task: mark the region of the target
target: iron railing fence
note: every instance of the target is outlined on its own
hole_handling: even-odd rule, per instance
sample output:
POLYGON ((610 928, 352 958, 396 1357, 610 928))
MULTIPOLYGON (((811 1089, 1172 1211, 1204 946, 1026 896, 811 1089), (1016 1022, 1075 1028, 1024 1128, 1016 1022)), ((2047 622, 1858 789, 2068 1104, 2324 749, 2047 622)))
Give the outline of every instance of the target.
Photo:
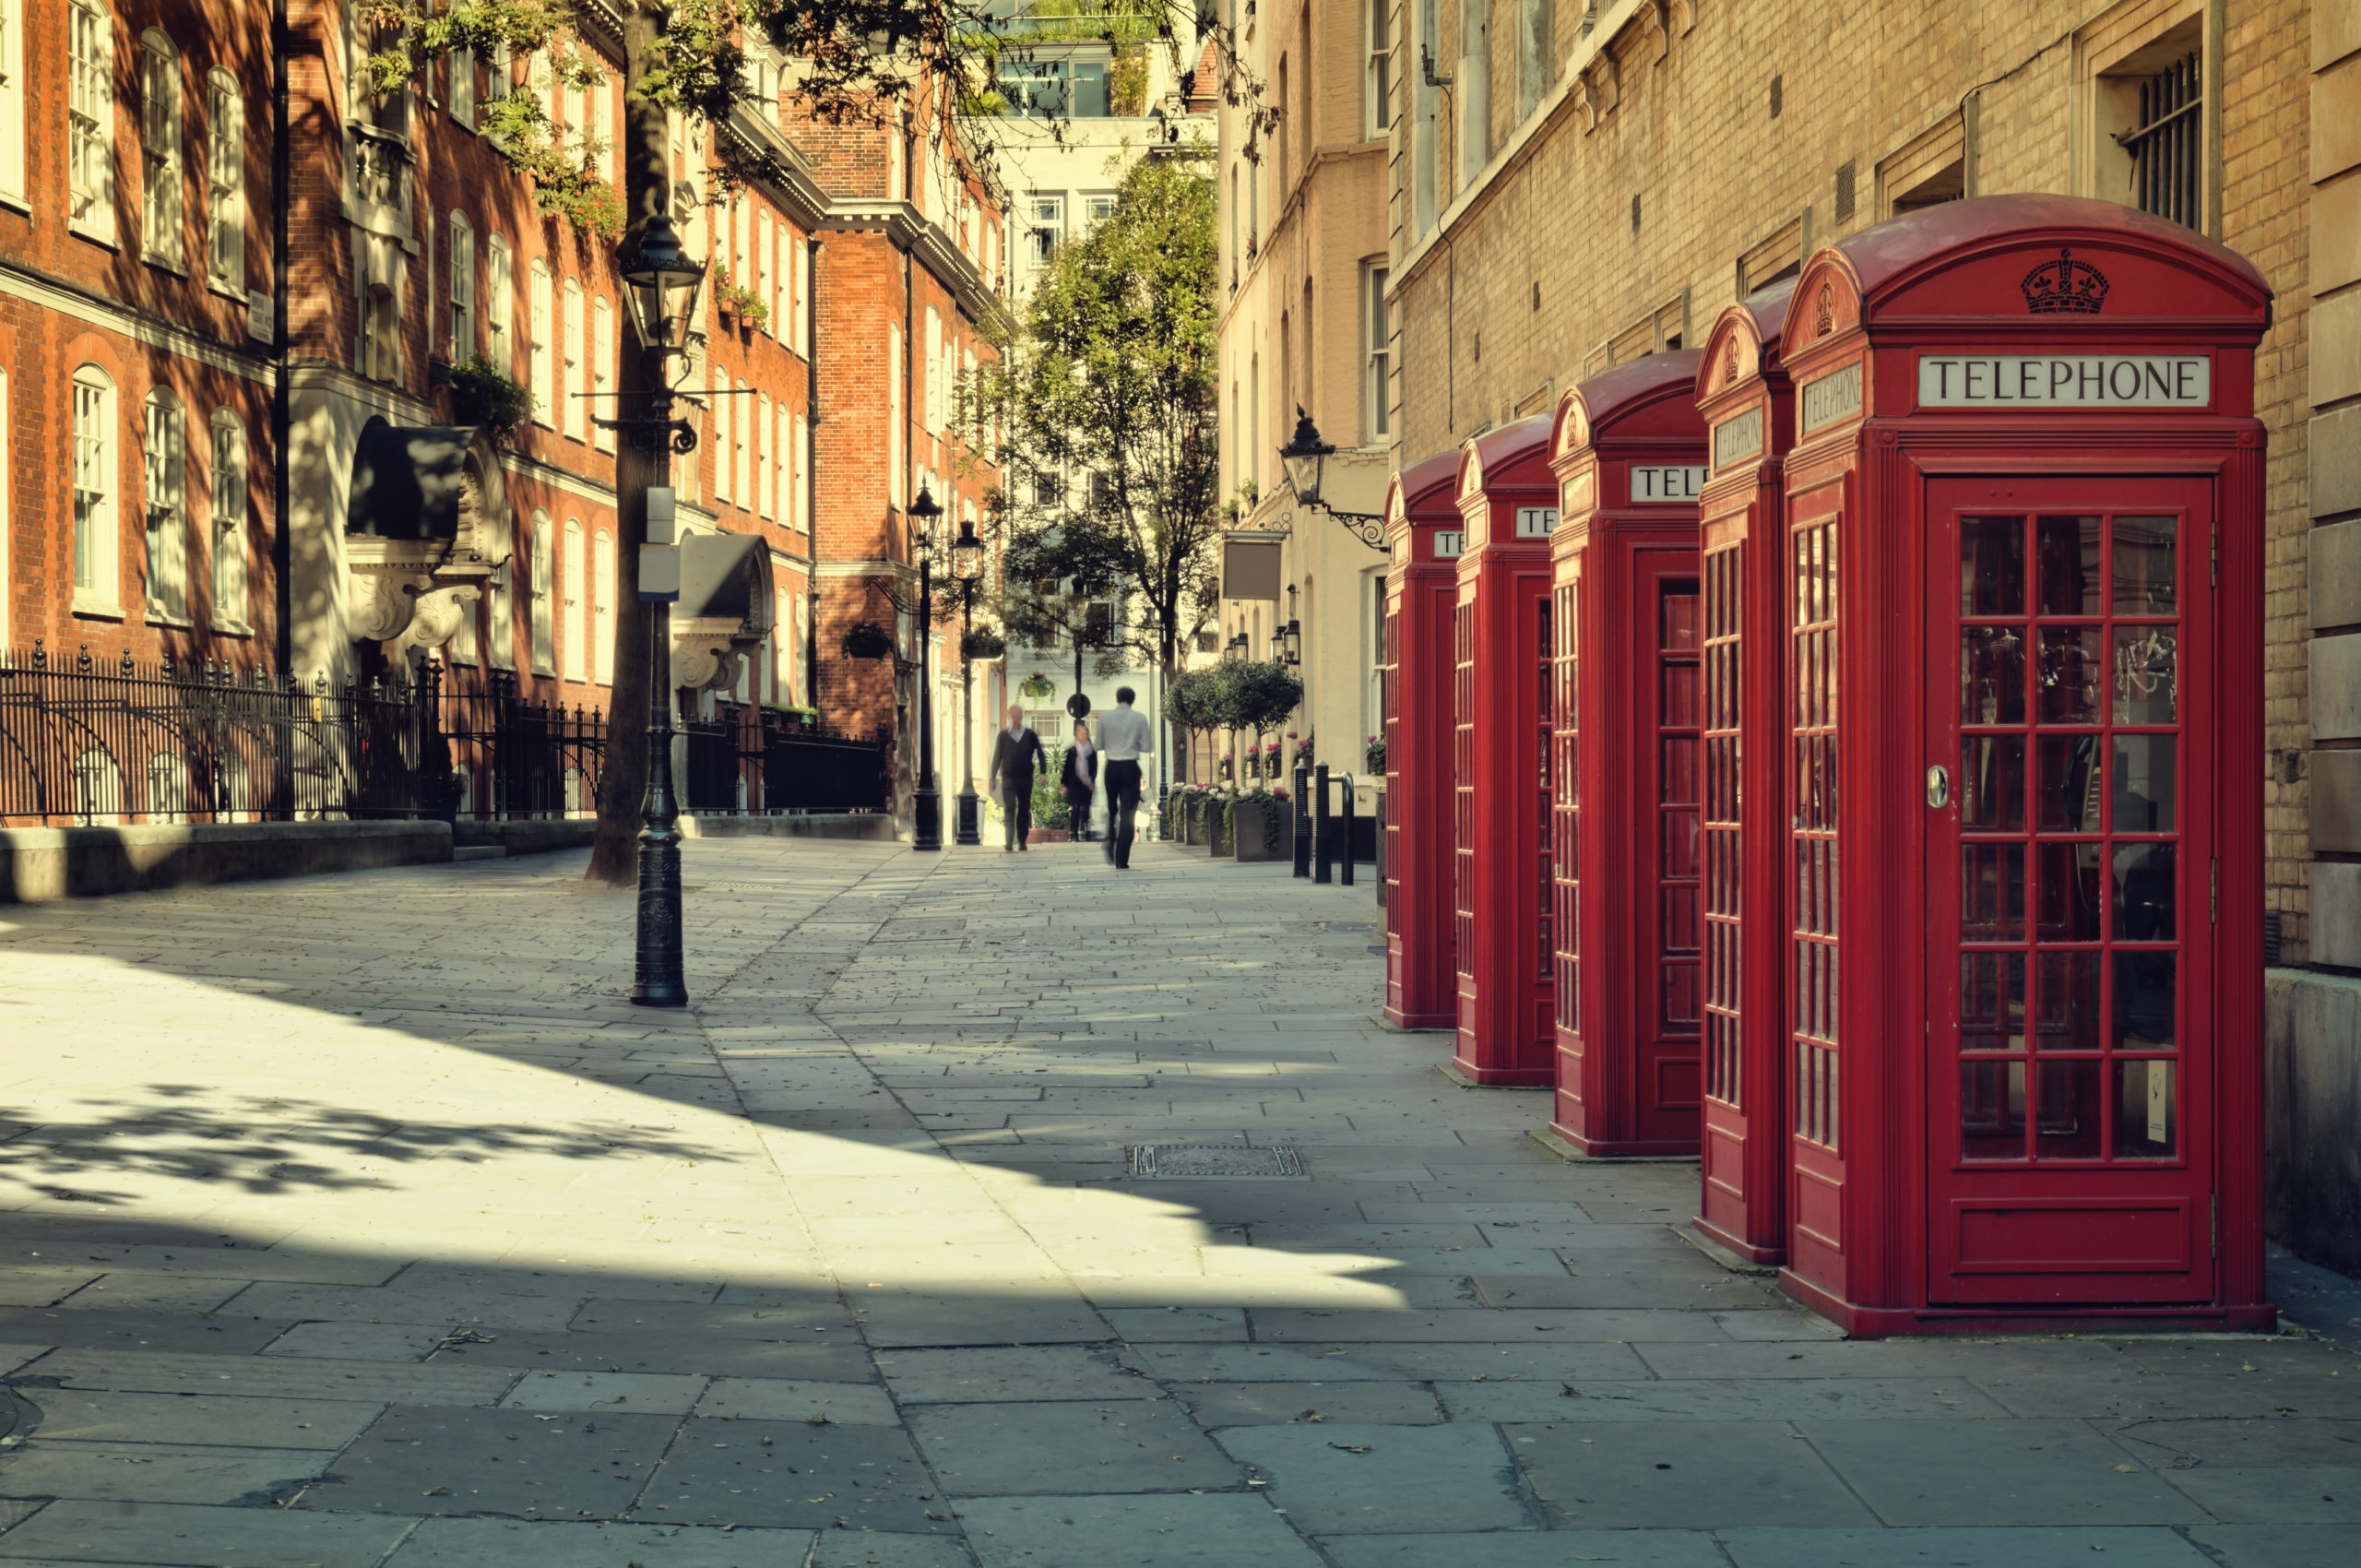
POLYGON ((595 813, 598 780, 608 738, 605 714, 578 706, 536 704, 520 698, 516 672, 494 668, 479 673, 464 668, 438 680, 435 666, 428 666, 428 679, 435 687, 434 713, 457 785, 456 814, 475 818, 513 819, 586 815, 595 813))
MULTIPOLYGON (((509 819, 591 814, 611 731, 603 713, 523 700, 515 671, 427 666, 417 683, 382 680, 342 685, 219 665, 53 657, 37 641, 30 650, 0 650, 0 823, 93 826, 438 816, 509 819)), ((683 722, 683 808, 707 814, 886 812, 892 802, 889 733, 844 734, 754 704, 721 703, 714 719, 683 722)))
POLYGON ((787 715, 765 710, 758 740, 759 797, 765 810, 775 813, 884 813, 890 809, 892 797, 891 734, 884 728, 860 735, 796 723, 787 715))
POLYGON ((86 647, 73 659, 53 658, 38 639, 31 648, 0 651, 0 822, 74 826, 349 819, 416 815, 421 705, 416 688, 397 681, 343 685, 222 665, 94 660, 86 647))

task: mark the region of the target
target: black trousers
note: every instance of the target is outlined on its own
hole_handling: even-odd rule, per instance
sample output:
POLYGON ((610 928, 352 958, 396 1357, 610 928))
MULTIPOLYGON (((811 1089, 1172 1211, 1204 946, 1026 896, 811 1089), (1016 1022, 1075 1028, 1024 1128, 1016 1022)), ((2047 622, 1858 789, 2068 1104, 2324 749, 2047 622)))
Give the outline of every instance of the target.
POLYGON ((1141 794, 1142 768, 1136 761, 1110 761, 1106 764, 1104 777, 1110 810, 1109 858, 1120 867, 1127 867, 1135 835, 1135 820, 1141 794))
POLYGON ((1003 780, 1003 785, 1006 794, 1004 819, 1007 827, 1006 845, 1013 848, 1028 843, 1031 825, 1032 796, 1028 779, 1024 786, 1003 780))

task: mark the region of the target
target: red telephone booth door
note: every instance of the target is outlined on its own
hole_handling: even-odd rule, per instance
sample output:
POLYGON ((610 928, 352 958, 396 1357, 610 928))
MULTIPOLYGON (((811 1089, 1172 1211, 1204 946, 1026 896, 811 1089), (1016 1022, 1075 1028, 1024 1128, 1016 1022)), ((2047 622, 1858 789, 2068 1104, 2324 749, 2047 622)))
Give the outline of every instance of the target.
POLYGON ((2204 1302, 2214 1298, 2213 803, 2205 798, 2216 738, 2207 669, 2179 653, 2213 645, 2210 481, 2155 478, 1944 480, 1928 487, 1927 877, 1931 1303, 2204 1302))

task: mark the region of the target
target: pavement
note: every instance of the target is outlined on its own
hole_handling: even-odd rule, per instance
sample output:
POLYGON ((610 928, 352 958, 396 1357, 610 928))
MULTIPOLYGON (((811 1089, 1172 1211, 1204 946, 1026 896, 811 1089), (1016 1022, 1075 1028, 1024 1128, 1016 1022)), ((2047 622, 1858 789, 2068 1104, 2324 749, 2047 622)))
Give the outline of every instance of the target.
MULTIPOLYGON (((193 1568, 1416 1568, 2087 1566, 2351 1568, 2361 1515, 2361 1359, 2317 1335, 1857 1342, 1683 1242, 1694 1167, 1565 1163, 1532 1140, 1540 1095, 1457 1088, 1439 1072, 1446 1039, 1376 1028, 1382 972, 1371 895, 1153 845, 1121 876, 1083 846, 916 855, 895 846, 747 838, 687 843, 689 1011, 628 1007, 632 900, 583 887, 576 853, 150 894, 0 914, 0 1568, 116 1563, 193 1568)), ((2290 1268, 2288 1301, 2352 1345, 2351 1282, 2290 1268)))

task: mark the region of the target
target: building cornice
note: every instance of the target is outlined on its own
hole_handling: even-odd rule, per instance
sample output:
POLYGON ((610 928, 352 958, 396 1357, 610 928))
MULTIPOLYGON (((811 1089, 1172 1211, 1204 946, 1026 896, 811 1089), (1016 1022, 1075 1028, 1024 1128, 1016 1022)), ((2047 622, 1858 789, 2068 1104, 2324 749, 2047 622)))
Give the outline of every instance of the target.
POLYGON ((907 251, 948 288, 968 317, 979 323, 989 322, 1005 331, 1013 331, 1014 323, 1006 304, 944 229, 920 213, 912 202, 877 198, 852 198, 836 200, 816 227, 822 232, 864 232, 883 233, 896 248, 907 251))
POLYGON ((267 351, 236 346, 157 314, 95 292, 71 281, 9 261, 0 261, 0 293, 132 339, 141 343, 269 386, 275 385, 276 370, 267 351))

